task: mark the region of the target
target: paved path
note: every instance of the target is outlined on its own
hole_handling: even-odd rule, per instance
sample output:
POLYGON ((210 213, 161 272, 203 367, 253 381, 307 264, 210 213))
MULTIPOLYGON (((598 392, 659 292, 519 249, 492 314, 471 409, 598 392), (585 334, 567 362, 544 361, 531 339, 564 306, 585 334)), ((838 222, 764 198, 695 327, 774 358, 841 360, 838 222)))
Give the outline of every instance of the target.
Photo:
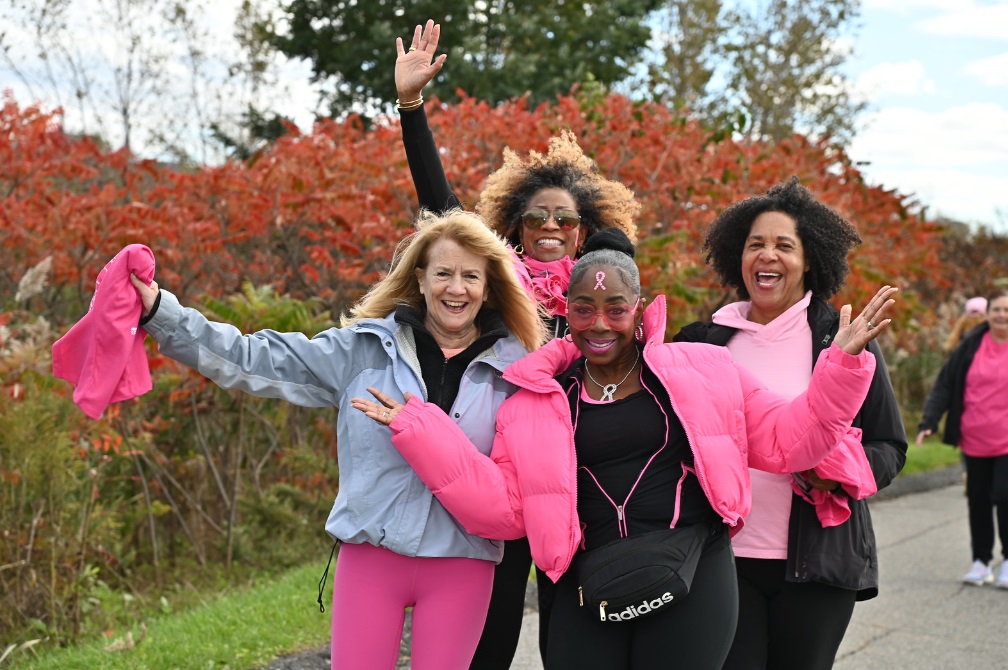
MULTIPOLYGON (((966 504, 957 466, 926 477, 901 478, 870 503, 880 552, 881 596, 856 606, 854 616, 838 655, 834 670, 939 670, 1008 669, 1008 590, 960 585, 958 578, 970 564, 966 504)), ((537 614, 529 610, 524 620, 521 641, 511 670, 541 670, 537 644, 537 614)), ((312 670, 329 667, 327 649, 300 664, 294 658, 277 661, 269 670, 312 670), (324 665, 313 664, 324 654, 324 665)))

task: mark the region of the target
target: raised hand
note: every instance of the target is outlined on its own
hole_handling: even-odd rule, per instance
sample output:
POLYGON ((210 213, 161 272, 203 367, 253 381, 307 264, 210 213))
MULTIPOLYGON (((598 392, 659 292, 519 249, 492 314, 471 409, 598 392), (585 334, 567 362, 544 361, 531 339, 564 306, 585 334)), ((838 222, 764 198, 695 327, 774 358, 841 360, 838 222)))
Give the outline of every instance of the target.
POLYGON ((899 290, 895 287, 883 286, 875 295, 857 318, 851 321, 852 308, 849 304, 842 307, 840 313, 840 327, 834 339, 835 343, 846 352, 853 355, 859 355, 868 343, 889 327, 891 319, 886 316, 889 310, 896 301, 891 297, 899 290))
POLYGON ((440 35, 440 25, 428 20, 424 26, 416 26, 409 49, 405 51, 402 38, 396 38, 397 57, 395 68, 395 81, 399 100, 403 103, 415 101, 420 97, 423 87, 433 79, 441 69, 446 58, 446 53, 435 57, 440 35))

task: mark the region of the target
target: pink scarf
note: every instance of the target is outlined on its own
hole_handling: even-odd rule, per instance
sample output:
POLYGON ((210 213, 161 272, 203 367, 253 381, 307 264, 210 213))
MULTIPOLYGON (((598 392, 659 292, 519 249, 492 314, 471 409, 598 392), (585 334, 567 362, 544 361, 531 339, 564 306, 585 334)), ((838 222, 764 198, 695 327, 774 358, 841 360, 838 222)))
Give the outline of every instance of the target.
POLYGON ((528 274, 529 281, 532 295, 551 315, 566 316, 567 312, 567 306, 566 293, 569 286, 571 271, 575 261, 568 256, 552 261, 539 261, 524 255, 521 260, 528 274))

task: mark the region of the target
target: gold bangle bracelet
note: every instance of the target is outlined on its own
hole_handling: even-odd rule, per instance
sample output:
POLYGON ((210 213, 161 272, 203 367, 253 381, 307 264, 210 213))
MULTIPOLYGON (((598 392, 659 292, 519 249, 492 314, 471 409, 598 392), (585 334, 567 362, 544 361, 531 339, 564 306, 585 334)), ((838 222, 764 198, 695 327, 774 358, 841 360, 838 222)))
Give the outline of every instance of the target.
POLYGON ((416 109, 423 105, 423 98, 422 94, 416 99, 411 101, 401 102, 398 98, 396 101, 396 109, 402 111, 408 111, 416 109))

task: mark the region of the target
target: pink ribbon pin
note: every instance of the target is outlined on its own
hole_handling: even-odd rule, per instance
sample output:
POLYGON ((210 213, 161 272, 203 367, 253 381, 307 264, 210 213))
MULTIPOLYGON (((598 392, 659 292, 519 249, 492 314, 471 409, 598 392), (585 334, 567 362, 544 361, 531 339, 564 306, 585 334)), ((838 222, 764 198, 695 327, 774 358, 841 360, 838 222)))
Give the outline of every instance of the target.
POLYGON ((598 289, 607 290, 603 283, 605 276, 605 272, 600 271, 595 274, 596 280, 596 284, 593 290, 600 290, 598 289))

